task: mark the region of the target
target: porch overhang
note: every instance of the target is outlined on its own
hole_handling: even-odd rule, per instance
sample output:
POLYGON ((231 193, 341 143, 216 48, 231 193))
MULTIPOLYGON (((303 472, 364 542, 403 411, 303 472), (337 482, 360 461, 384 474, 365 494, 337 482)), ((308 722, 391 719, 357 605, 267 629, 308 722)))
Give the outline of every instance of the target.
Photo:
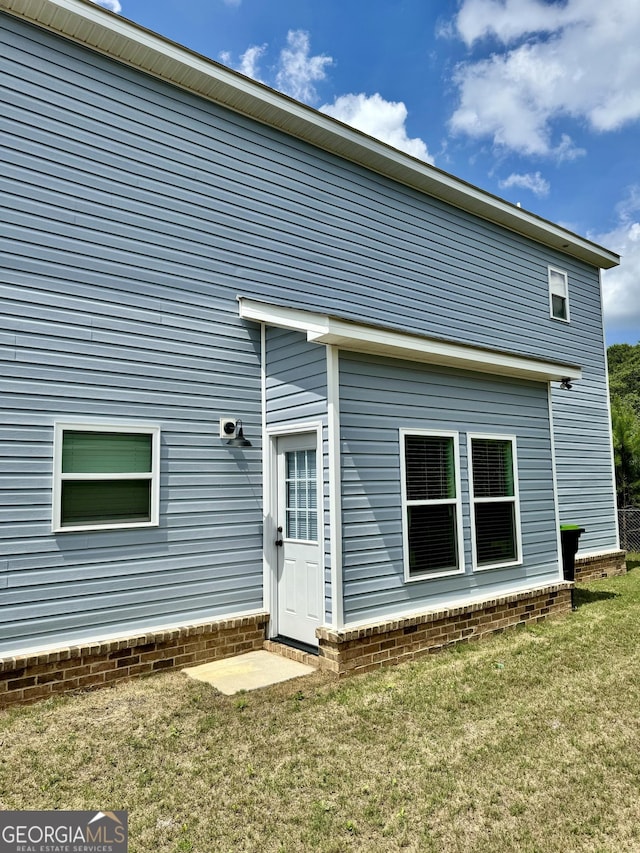
POLYGON ((238 297, 240 318, 305 333, 309 342, 335 346, 343 350, 500 375, 510 376, 537 381, 581 380, 582 372, 578 365, 544 360, 461 344, 371 325, 362 324, 323 314, 253 300, 246 297, 238 297))

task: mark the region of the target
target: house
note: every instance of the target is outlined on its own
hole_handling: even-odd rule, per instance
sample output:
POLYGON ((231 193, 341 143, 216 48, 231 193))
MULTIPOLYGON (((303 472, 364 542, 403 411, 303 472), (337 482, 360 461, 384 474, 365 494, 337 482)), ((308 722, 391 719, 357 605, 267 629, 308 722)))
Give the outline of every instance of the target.
POLYGON ((57 689, 109 683, 119 678, 239 653, 276 637, 320 654, 320 664, 339 675, 400 660, 449 643, 569 609, 570 584, 563 579, 559 527, 562 522, 584 526, 577 567, 586 577, 624 570, 616 523, 599 271, 618 264, 617 255, 83 0, 0 0, 6 145, 3 161, 1 389, 0 701, 29 701, 57 689))

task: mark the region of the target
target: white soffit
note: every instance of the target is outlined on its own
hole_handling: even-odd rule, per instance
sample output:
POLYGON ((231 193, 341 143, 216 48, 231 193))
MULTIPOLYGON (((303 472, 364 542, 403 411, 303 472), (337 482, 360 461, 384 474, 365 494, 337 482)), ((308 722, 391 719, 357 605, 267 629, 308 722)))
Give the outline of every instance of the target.
POLYGON ((380 174, 596 267, 607 269, 619 265, 618 255, 588 240, 469 184, 346 125, 341 122, 104 9, 87 0, 0 0, 0 9, 22 18, 128 65, 215 102, 380 174))
POLYGON ((560 381, 565 378, 576 380, 583 376, 579 366, 540 360, 477 347, 469 346, 344 320, 326 315, 255 301, 245 297, 239 297, 239 313, 241 318, 268 325, 304 332, 309 342, 336 346, 340 349, 493 374, 510 376, 539 381, 560 381))

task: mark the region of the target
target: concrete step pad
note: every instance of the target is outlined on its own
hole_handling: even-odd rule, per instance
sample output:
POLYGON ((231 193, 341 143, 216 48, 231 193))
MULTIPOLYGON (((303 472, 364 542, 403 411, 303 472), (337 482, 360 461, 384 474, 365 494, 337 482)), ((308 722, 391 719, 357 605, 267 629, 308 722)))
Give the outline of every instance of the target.
POLYGON ((188 677, 208 683, 225 695, 232 695, 241 691, 249 691, 310 674, 316 671, 315 667, 263 650, 250 652, 239 656, 187 668, 182 670, 188 677))

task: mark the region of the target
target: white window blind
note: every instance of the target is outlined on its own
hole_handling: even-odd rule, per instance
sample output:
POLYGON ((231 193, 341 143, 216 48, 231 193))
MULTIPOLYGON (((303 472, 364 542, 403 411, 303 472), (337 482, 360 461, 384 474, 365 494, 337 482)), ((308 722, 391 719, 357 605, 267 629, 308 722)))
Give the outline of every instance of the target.
POLYGON ((459 512, 456 476, 455 444, 453 436, 446 436, 419 434, 405 434, 403 447, 405 507, 405 559, 410 577, 457 572, 460 568, 459 543, 459 512))
POLYGON ((511 438, 472 437, 471 442, 472 491, 476 566, 481 569, 519 562, 518 513, 514 458, 514 444, 511 438))

